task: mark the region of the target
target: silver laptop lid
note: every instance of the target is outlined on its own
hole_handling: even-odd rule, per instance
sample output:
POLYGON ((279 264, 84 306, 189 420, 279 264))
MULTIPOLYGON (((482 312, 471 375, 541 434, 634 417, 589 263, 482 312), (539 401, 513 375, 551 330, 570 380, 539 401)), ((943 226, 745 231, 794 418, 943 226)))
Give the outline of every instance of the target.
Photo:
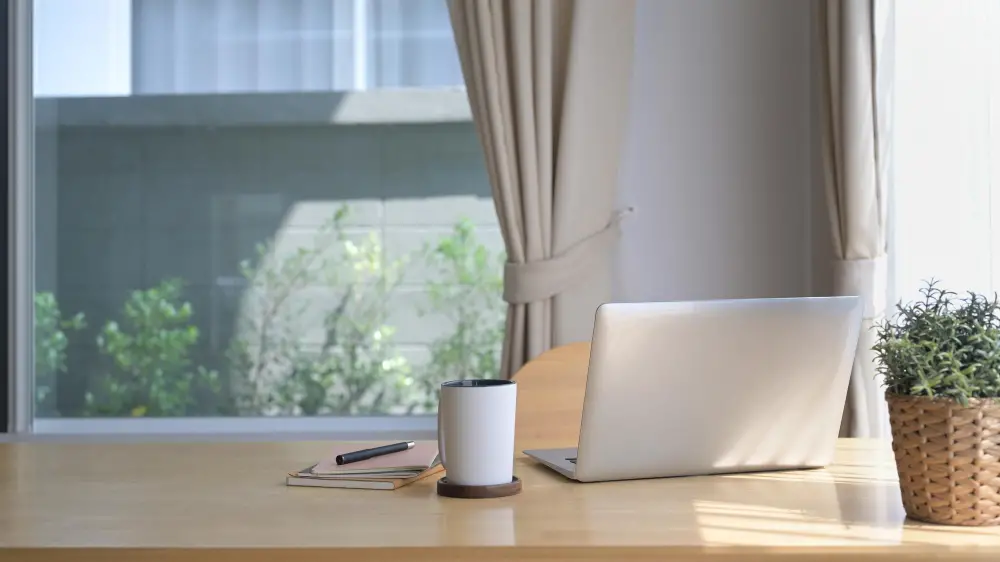
POLYGON ((826 297, 818 298, 760 299, 662 303, 608 303, 597 309, 576 469, 576 479, 588 481, 822 466, 830 462, 837 437, 861 323, 862 303, 858 297, 826 297))

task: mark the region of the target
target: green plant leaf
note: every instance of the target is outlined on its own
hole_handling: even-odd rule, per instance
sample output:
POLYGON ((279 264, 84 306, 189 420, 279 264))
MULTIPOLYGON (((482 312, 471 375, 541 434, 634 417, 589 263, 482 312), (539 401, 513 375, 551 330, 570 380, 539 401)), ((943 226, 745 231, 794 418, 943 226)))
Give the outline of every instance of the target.
POLYGON ((894 315, 875 326, 876 340, 872 348, 876 355, 878 373, 882 375, 887 393, 950 397, 963 405, 971 398, 997 397, 1000 389, 1000 309, 996 295, 991 298, 972 292, 960 297, 954 292, 940 288, 934 280, 929 280, 921 290, 922 299, 908 303, 897 303, 894 315))

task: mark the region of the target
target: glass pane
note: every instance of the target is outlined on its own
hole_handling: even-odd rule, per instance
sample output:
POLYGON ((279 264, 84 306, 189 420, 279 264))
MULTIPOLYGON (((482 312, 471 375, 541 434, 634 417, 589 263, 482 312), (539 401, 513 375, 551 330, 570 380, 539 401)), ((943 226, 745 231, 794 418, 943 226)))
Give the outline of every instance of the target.
POLYGON ((436 410, 436 385, 445 379, 491 377, 497 375, 505 308, 500 297, 503 248, 481 152, 463 93, 441 88, 439 104, 407 103, 424 89, 460 79, 444 0, 407 3, 385 0, 35 0, 36 168, 36 385, 39 417, 77 417, 416 414, 436 410), (384 85, 366 81, 382 42, 368 16, 393 11, 415 54, 417 71, 384 86, 409 85, 389 96, 364 90, 384 85), (430 106, 438 117, 421 116, 419 108, 430 106))
POLYGON ((462 85, 463 81, 460 64, 454 42, 446 3, 438 0, 383 0, 371 3, 369 48, 372 54, 368 59, 368 70, 373 87, 442 87, 462 85))
POLYGON ((136 93, 192 93, 318 91, 351 89, 354 85, 353 29, 355 0, 133 0, 134 35, 132 41, 136 93))

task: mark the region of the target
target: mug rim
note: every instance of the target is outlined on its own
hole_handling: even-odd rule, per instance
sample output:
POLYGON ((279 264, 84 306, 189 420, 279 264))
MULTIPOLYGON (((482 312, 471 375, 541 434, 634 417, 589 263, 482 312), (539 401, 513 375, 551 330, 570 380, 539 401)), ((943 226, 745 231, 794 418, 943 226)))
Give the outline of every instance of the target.
POLYGON ((462 389, 485 389, 506 387, 516 384, 516 381, 508 379, 465 379, 463 380, 456 380, 446 381, 441 383, 441 388, 462 389))

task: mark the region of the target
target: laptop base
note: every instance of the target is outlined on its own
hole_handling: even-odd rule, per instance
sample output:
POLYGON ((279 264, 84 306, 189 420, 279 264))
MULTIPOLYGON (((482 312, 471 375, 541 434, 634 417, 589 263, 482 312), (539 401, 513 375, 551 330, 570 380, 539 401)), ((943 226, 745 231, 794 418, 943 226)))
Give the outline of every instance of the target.
POLYGON ((576 480, 575 474, 576 470, 575 464, 578 448, 572 448, 550 449, 525 450, 524 454, 538 461, 542 464, 571 479, 576 480))

